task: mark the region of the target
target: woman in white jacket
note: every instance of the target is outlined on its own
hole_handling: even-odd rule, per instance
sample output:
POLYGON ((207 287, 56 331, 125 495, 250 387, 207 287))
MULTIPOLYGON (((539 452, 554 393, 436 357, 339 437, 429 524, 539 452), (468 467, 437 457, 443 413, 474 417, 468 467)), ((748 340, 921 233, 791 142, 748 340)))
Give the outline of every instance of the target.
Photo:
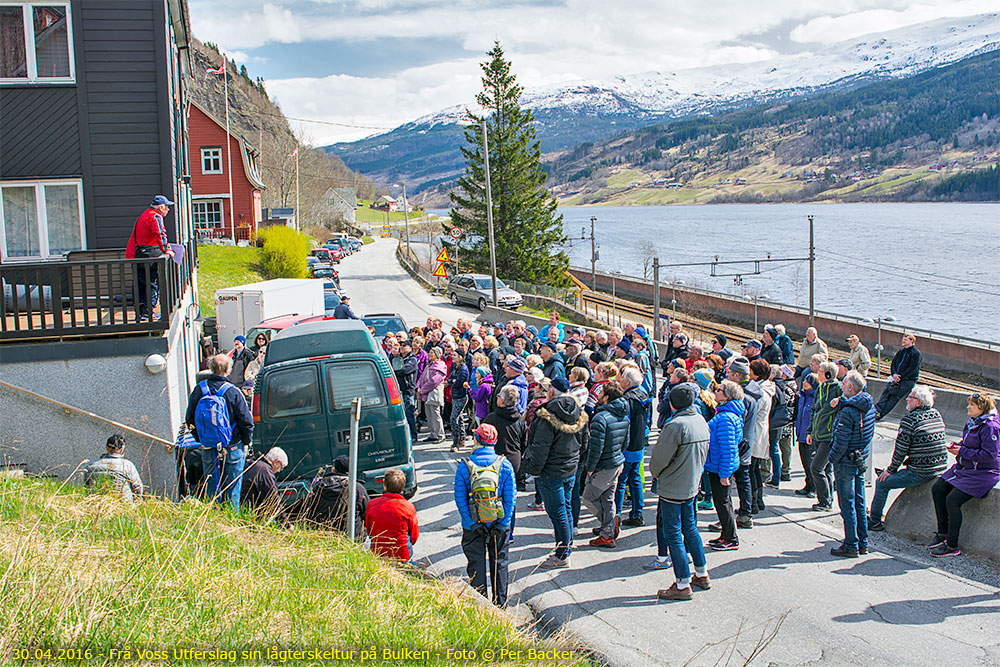
POLYGON ((750 379, 757 382, 761 389, 762 395, 757 405, 755 435, 751 450, 752 460, 750 470, 752 500, 751 505, 751 512, 755 514, 764 509, 763 494, 763 479, 769 479, 770 469, 769 417, 772 400, 776 391, 775 385, 770 378, 770 365, 761 358, 757 358, 750 362, 750 379))

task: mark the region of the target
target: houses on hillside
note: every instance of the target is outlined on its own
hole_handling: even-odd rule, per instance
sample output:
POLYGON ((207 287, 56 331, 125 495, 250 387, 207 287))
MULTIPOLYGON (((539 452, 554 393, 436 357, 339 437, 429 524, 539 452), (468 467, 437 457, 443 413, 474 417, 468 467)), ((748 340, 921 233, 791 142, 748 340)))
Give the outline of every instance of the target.
POLYGON ((225 122, 216 118, 198 103, 191 101, 188 107, 188 143, 191 159, 192 221, 197 235, 201 237, 227 237, 235 241, 252 239, 262 220, 261 194, 265 188, 258 169, 259 151, 231 129, 227 134, 225 122))
POLYGON ((184 406, 199 367, 196 249, 191 214, 185 80, 190 73, 187 0, 48 0, 44 2, 4 2, 2 6, 2 57, 0 61, 0 207, 0 379, 0 460, 21 464, 28 472, 69 477, 82 461, 100 456, 110 433, 124 433, 131 457, 156 493, 173 494, 177 481, 174 453, 162 445, 173 440, 183 421, 184 406), (165 258, 124 259, 133 223, 158 194, 176 203, 165 218, 166 234, 176 250, 176 261, 165 258), (139 278, 157 271, 159 291, 144 290, 147 300, 156 301, 148 318, 138 316, 139 278))

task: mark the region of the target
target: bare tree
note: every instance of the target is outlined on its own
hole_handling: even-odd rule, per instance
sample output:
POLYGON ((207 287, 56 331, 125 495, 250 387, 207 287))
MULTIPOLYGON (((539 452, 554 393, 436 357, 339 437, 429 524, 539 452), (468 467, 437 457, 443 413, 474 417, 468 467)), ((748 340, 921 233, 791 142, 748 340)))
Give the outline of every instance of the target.
POLYGON ((643 279, 648 280, 652 278, 652 273, 653 261, 656 256, 656 246, 651 242, 647 240, 640 243, 637 251, 643 268, 643 279))

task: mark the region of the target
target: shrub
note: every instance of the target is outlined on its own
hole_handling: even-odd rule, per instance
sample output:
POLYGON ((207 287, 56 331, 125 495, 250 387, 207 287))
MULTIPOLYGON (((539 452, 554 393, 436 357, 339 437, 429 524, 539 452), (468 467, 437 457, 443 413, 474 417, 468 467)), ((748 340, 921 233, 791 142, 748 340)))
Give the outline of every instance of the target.
POLYGON ((307 237, 290 228, 282 226, 271 226, 260 231, 258 235, 258 244, 262 247, 260 256, 262 273, 267 279, 282 278, 306 278, 306 258, 309 253, 310 246, 307 237))

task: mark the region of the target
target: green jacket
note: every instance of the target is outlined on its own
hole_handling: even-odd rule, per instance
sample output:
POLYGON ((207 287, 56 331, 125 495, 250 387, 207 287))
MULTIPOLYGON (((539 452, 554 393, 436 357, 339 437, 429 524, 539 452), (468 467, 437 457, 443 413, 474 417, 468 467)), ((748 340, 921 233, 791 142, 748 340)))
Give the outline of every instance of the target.
POLYGON ((820 384, 816 392, 807 435, 811 435, 815 444, 819 442, 829 442, 832 438, 832 429, 837 412, 837 408, 830 405, 832 400, 842 395, 842 387, 839 381, 834 380, 820 384))

